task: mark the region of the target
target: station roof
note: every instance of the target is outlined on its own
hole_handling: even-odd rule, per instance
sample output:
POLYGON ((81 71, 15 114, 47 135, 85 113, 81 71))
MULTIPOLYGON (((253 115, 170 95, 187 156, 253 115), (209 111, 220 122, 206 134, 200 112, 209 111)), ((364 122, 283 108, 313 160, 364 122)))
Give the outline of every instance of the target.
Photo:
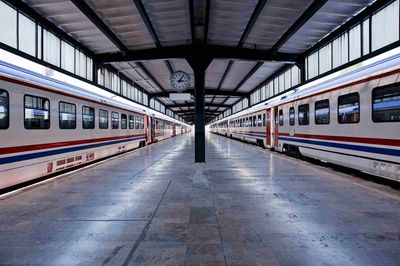
POLYGON ((23 0, 27 5, 75 39, 92 52, 101 63, 110 65, 147 91, 151 97, 156 97, 170 109, 190 120, 194 112, 194 101, 174 102, 169 100, 168 93, 173 91, 168 78, 173 71, 182 70, 192 76, 192 84, 189 91, 193 91, 193 71, 184 55, 195 51, 192 47, 201 44, 205 51, 216 56, 206 70, 206 116, 210 119, 227 109, 244 97, 248 97, 257 86, 287 65, 296 63, 301 55, 325 36, 373 2, 373 0, 200 0, 65 0, 23 0))

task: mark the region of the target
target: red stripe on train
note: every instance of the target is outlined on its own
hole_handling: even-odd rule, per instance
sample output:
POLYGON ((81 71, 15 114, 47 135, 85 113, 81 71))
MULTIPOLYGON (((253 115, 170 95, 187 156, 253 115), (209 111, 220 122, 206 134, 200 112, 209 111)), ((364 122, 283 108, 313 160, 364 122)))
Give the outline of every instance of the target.
POLYGON ((396 146, 400 146, 400 140, 398 139, 387 139, 375 138, 355 137, 339 136, 325 135, 303 134, 299 134, 291 135, 288 133, 279 133, 279 136, 284 136, 302 138, 312 139, 325 140, 337 141, 352 142, 357 143, 372 144, 379 145, 396 146))
POLYGON ((5 154, 30 151, 54 148, 58 148, 68 146, 78 145, 83 144, 88 144, 98 142, 109 141, 123 139, 127 139, 129 138, 145 136, 145 134, 139 134, 135 135, 123 136, 116 137, 100 138, 96 139, 80 140, 69 141, 63 142, 47 143, 30 145, 0 148, 0 155, 5 154))

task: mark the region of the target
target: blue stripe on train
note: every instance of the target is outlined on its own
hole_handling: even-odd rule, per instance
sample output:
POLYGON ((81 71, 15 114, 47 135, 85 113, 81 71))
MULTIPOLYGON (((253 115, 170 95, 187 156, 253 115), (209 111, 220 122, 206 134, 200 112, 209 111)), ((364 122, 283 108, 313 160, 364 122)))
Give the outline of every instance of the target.
POLYGON ((71 152, 88 149, 111 145, 130 141, 142 139, 146 139, 143 137, 138 137, 134 138, 126 139, 122 140, 118 140, 104 143, 99 143, 79 146, 59 149, 39 152, 19 155, 1 158, 0 159, 0 165, 4 164, 11 163, 33 159, 55 155, 71 152))
POLYGON ((380 154, 392 156, 400 156, 400 150, 391 149, 378 147, 364 146, 349 144, 338 143, 323 141, 317 141, 305 139, 298 139, 283 137, 279 137, 280 140, 283 140, 295 142, 309 144, 336 148, 345 149, 358 151, 371 153, 380 154))

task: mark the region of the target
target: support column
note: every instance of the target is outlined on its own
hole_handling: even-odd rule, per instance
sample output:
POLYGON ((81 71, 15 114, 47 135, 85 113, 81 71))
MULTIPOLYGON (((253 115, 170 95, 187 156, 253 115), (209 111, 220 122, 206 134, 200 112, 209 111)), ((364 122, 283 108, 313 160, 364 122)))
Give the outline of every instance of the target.
POLYGON ((186 58, 188 62, 191 66, 194 72, 195 80, 194 84, 195 108, 195 163, 205 162, 205 73, 208 66, 213 59, 206 56, 200 56, 205 54, 199 51, 198 55, 194 55, 190 57, 186 58))

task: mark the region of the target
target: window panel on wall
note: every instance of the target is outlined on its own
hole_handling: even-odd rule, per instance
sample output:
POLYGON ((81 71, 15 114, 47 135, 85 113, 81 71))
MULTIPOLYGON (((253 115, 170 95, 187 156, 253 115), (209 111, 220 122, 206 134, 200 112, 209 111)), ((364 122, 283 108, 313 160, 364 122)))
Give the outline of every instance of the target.
POLYGON ((87 69, 86 55, 80 51, 76 49, 75 54, 75 65, 76 63, 75 74, 76 74, 82 77, 86 78, 86 67, 87 69))
POLYGON ((369 54, 370 50, 369 44, 370 46, 369 37, 369 19, 367 19, 363 21, 362 25, 362 29, 363 47, 363 55, 369 54))
POLYGON ((87 70, 86 78, 90 80, 94 79, 93 78, 93 74, 92 76, 93 70, 93 60, 89 57, 87 57, 87 66, 86 70, 87 70))
POLYGON ((63 41, 61 43, 61 67, 66 70, 72 72, 70 73, 74 73, 74 54, 75 50, 74 47, 67 43, 63 41))
POLYGON ((56 36, 50 32, 46 30, 43 30, 43 60, 56 66, 60 66, 60 39, 56 36))
POLYGON ((333 41, 332 45, 333 59, 333 68, 335 68, 344 64, 348 62, 348 35, 349 34, 345 33, 333 41))
POLYGON ((38 25, 37 26, 37 58, 42 59, 42 27, 38 25))
POLYGON ((19 29, 18 27, 19 34, 18 39, 19 43, 18 46, 19 50, 29 54, 33 56, 36 56, 36 26, 35 22, 20 13, 18 15, 19 29))
POLYGON ((278 77, 279 81, 279 92, 281 92, 285 90, 285 84, 284 75, 282 74, 278 77))
POLYGON ((297 66, 293 66, 290 70, 291 71, 292 85, 293 86, 294 86, 298 85, 300 80, 299 75, 299 68, 297 66))
POLYGON ((372 16, 371 26, 372 38, 372 45, 371 50, 374 51, 387 45, 399 40, 399 1, 394 1, 393 3, 387 6, 372 16))
POLYGON ((332 64, 332 56, 331 52, 332 52, 331 48, 331 44, 327 44, 319 50, 319 74, 321 74, 331 70, 332 64))
POLYGON ((1 24, 0 31, 0 42, 1 42, 12 47, 17 48, 17 11, 8 5, 0 1, 0 26, 1 24))
POLYGON ((98 71, 97 78, 97 83, 100 85, 104 86, 104 80, 103 69, 99 69, 98 71))
POLYGON ((285 71, 284 75, 285 85, 285 89, 288 89, 292 87, 291 77, 291 73, 290 69, 286 71, 285 71))
POLYGON ((351 61, 360 57, 361 57, 361 27, 362 26, 358 25, 349 30, 349 39, 350 51, 349 49, 350 56, 349 61, 351 61))
POLYGON ((307 71, 308 77, 310 79, 318 75, 318 51, 317 51, 307 57, 308 73, 307 71))

